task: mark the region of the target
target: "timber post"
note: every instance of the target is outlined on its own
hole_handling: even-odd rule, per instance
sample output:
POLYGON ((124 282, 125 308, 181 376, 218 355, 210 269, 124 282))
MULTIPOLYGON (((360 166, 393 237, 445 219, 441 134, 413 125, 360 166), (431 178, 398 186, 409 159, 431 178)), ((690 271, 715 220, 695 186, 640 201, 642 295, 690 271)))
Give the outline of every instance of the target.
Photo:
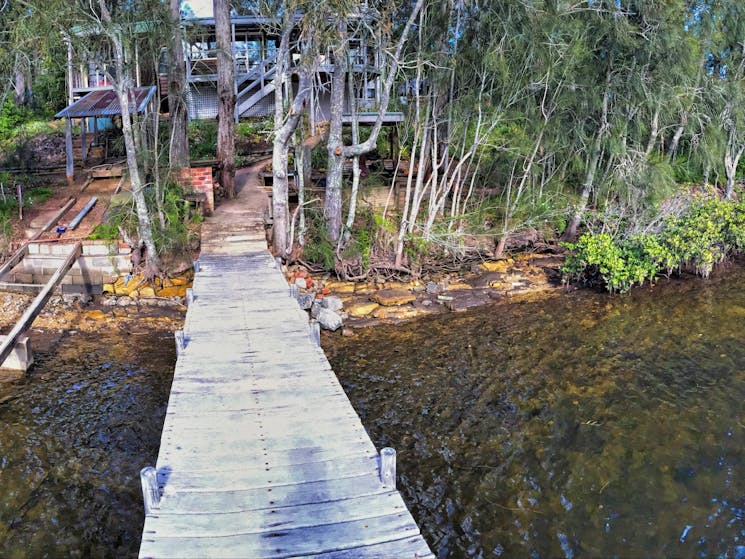
POLYGON ((380 450, 380 478, 384 487, 392 489, 396 489, 396 450, 390 447, 385 447, 380 450))
POLYGON ((174 332, 175 342, 176 346, 177 356, 179 356, 184 352, 186 345, 186 341, 185 336, 183 330, 177 330, 174 332))
POLYGON ((310 333, 309 335, 311 340, 315 345, 320 347, 321 343, 320 336, 320 323, 316 320, 311 320, 309 324, 310 329, 310 333))
POLYGON ((160 509, 160 494, 157 479, 157 473, 154 467, 150 466, 143 468, 140 472, 140 476, 145 512, 146 515, 152 514, 153 511, 160 509))

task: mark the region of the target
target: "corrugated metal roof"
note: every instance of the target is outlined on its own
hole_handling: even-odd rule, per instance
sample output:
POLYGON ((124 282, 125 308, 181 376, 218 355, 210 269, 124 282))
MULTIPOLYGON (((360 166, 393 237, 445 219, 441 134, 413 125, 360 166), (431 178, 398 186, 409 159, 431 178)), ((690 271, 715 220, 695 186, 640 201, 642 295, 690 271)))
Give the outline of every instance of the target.
MULTIPOLYGON (((55 118, 108 117, 121 114, 121 108, 117 97, 115 91, 111 90, 100 90, 91 92, 58 113, 55 118)), ((157 90, 156 86, 134 88, 132 91, 134 94, 130 104, 130 113, 136 105, 138 113, 143 112, 157 90)))

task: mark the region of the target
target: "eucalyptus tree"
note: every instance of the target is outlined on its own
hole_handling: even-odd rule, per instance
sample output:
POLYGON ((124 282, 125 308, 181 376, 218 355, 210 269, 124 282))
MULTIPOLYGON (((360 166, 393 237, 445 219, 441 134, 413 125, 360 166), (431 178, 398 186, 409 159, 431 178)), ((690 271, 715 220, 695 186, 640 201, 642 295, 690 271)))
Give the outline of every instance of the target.
POLYGON ((234 57, 232 43, 231 8, 229 0, 213 0, 216 39, 217 45, 217 75, 218 121, 217 154, 219 169, 219 180, 228 198, 235 198, 235 107, 236 103, 234 57))
POLYGON ((318 37, 321 33, 324 19, 318 20, 317 6, 310 2, 283 2, 276 4, 268 3, 263 10, 275 14, 275 23, 268 28, 279 35, 274 82, 274 130, 272 166, 273 180, 272 190, 273 230, 272 244, 275 254, 285 258, 291 250, 289 206, 288 195, 288 165, 289 147, 294 134, 301 122, 309 99, 313 79, 318 63, 318 37), (292 73, 298 74, 297 90, 293 91, 292 73), (300 56, 293 62, 293 53, 300 56))
POLYGON ((186 85, 185 60, 181 19, 180 0, 169 0, 170 32, 168 39, 168 99, 169 121, 169 164, 172 169, 184 168, 189 166, 188 126, 188 113, 186 103, 186 85))
MULTIPOLYGON (((388 110, 392 90, 404 53, 404 48, 425 0, 416 0, 400 28, 396 29, 393 23, 396 14, 389 3, 353 2, 344 9, 337 9, 330 14, 335 32, 330 44, 334 59, 334 67, 331 82, 331 96, 328 143, 328 166, 324 214, 327 236, 334 244, 340 240, 342 228, 342 192, 344 163, 350 158, 356 158, 375 149, 385 115, 388 110), (354 31, 353 22, 358 22, 371 33, 378 46, 384 53, 379 63, 382 84, 379 105, 376 110, 376 119, 366 140, 346 146, 343 139, 344 94, 350 70, 349 34, 354 31), (398 30, 398 37, 392 34, 398 30)), ((403 10, 405 3, 394 7, 403 10)))

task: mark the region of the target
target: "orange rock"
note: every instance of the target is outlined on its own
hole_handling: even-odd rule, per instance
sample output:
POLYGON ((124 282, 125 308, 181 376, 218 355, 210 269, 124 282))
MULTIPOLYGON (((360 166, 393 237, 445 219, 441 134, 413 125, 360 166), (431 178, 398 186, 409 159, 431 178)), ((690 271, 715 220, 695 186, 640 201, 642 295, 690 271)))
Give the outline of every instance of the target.
POLYGON ((173 286, 171 287, 165 287, 161 289, 156 291, 156 295, 160 297, 173 297, 171 296, 185 297, 186 291, 186 286, 173 286))

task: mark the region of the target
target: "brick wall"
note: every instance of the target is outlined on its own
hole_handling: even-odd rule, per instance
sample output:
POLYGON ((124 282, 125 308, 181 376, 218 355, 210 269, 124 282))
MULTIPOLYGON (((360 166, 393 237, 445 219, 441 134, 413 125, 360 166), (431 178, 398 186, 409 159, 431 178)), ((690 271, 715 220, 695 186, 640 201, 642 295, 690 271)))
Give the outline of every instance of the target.
POLYGON ((186 192, 195 192, 205 194, 205 199, 203 203, 204 213, 210 216, 214 211, 214 187, 211 167, 192 168, 182 169, 179 179, 181 184, 186 192))

